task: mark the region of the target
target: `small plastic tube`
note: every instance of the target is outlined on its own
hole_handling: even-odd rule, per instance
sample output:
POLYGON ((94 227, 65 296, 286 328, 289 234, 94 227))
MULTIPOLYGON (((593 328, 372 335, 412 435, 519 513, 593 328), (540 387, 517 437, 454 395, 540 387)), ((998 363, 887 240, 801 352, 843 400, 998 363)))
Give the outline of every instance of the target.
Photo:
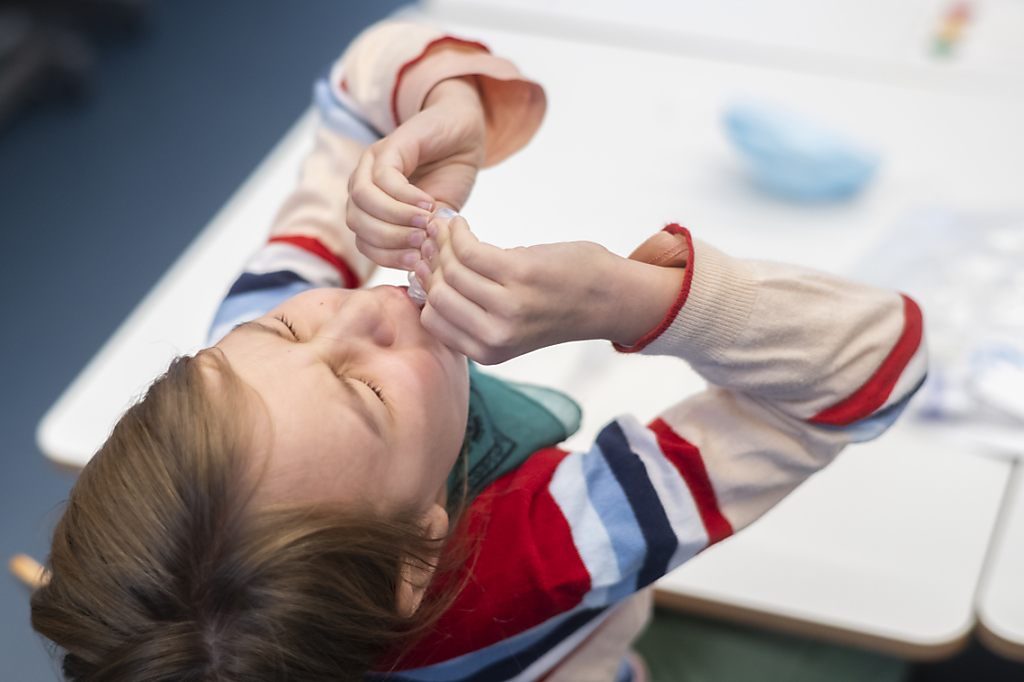
MULTIPOLYGON (((407 292, 408 296, 415 304, 421 308, 426 304, 426 292, 415 273, 411 270, 408 275, 409 286, 407 292)), ((432 214, 431 219, 437 218, 444 219, 451 219, 458 215, 457 212, 449 208, 443 207, 437 210, 432 214)))
POLYGON ((407 294, 412 301, 420 308, 424 307, 426 302, 426 292, 415 273, 411 271, 408 274, 408 287, 407 294))

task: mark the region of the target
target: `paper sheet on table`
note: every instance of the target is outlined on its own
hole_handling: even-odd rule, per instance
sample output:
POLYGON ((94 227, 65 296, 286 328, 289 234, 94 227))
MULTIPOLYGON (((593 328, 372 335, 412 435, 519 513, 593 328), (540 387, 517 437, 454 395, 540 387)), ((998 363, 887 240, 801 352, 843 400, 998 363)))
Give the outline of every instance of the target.
POLYGON ((984 213, 931 206, 911 213, 868 253, 855 275, 860 279, 903 291, 914 297, 924 309, 930 356, 929 378, 911 405, 911 413, 920 419, 933 420, 938 428, 949 428, 952 435, 969 439, 997 452, 1019 456, 1024 455, 1024 212, 984 213))

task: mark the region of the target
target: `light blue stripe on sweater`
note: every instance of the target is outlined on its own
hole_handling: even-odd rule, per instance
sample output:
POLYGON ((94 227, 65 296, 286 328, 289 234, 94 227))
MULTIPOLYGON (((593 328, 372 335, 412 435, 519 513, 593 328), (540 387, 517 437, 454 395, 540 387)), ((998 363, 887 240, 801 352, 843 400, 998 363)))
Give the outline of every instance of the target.
POLYGON ((223 301, 215 315, 207 342, 212 345, 221 339, 236 325, 258 318, 289 298, 304 291, 315 288, 313 284, 301 280, 281 287, 251 291, 231 296, 223 301))
POLYGON ((617 479, 609 466, 605 455, 595 443, 590 451, 582 455, 587 494, 593 507, 607 530, 622 578, 618 585, 612 586, 607 596, 608 603, 615 602, 636 590, 635 578, 643 561, 646 550, 645 540, 628 500, 617 479))
POLYGON ((381 135, 366 122, 358 116, 335 95, 325 77, 321 77, 316 82, 314 86, 313 100, 321 116, 322 122, 331 130, 363 144, 370 145, 380 139, 381 135))
POLYGON ((514 658, 517 653, 524 651, 540 641, 565 621, 576 613, 582 607, 577 607, 556 616, 528 630, 484 648, 434 665, 410 670, 402 671, 399 676, 401 680, 414 680, 418 682, 444 682, 471 677, 490 665, 507 658, 514 658))
POLYGON ((864 442, 872 440, 878 437, 894 423, 906 407, 912 397, 924 382, 923 377, 914 388, 898 402, 891 405, 867 417, 846 426, 824 426, 829 430, 840 431, 849 435, 851 442, 864 442))

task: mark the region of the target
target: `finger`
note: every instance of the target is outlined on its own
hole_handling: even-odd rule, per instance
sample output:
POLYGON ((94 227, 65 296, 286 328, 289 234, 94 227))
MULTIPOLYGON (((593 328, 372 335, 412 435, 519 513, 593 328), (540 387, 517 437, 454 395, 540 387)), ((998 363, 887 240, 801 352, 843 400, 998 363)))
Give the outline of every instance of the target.
POLYGON ((459 260, 454 250, 452 242, 449 240, 441 249, 436 259, 438 263, 437 271, 441 273, 446 283, 464 297, 472 301, 488 312, 496 312, 507 294, 506 289, 499 284, 467 267, 459 260))
POLYGON ((414 266, 413 270, 425 292, 429 292, 431 286, 433 281, 433 275, 429 265, 425 261, 421 259, 414 266))
POLYGON ((358 237, 356 241, 357 250, 379 266, 407 270, 411 270, 420 259, 419 251, 415 249, 383 249, 372 245, 358 237))
POLYGON ((425 230, 420 228, 394 225, 379 219, 363 211, 353 203, 349 202, 346 207, 346 224, 358 237, 369 244, 378 248, 389 249, 396 249, 419 248, 427 237, 425 230))
POLYGON ((515 258, 507 250, 479 241, 471 231, 466 220, 459 215, 450 220, 447 226, 448 239, 455 256, 462 265, 480 275, 499 284, 504 283, 515 264, 515 258))
POLYGON ((433 309, 443 316, 448 322, 469 336, 479 340, 483 339, 493 325, 490 317, 486 311, 451 287, 439 273, 435 272, 433 276, 432 286, 428 292, 427 299, 433 309))
POLYGON ((414 227, 425 227, 430 218, 430 209, 433 205, 433 201, 419 200, 411 204, 401 202, 390 195, 385 187, 380 186, 374 178, 374 163, 362 164, 353 171, 351 185, 349 189, 349 199, 363 211, 379 219, 398 225, 410 225, 414 227))
POLYGON ((355 167, 350 174, 347 183, 347 190, 350 198, 355 188, 361 182, 369 178, 368 170, 372 165, 374 158, 373 148, 371 147, 363 151, 358 160, 355 167))
POLYGON ((440 341, 450 348, 465 355, 472 357, 479 355, 479 346, 472 337, 456 327, 447 320, 428 302, 421 312, 420 321, 424 328, 440 341))
POLYGON ((439 254, 440 250, 433 238, 429 238, 421 245, 420 250, 421 258, 427 263, 432 271, 437 267, 438 263, 437 257, 439 254))
POLYGON ((454 210, 444 207, 435 211, 427 225, 426 230, 429 236, 433 237, 440 246, 449 239, 449 233, 448 226, 450 222, 457 214, 454 210))
POLYGON ((432 210, 434 206, 434 200, 428 193, 412 184, 403 169, 410 168, 409 175, 415 168, 415 161, 410 162, 402 157, 402 145, 392 140, 380 146, 376 153, 376 160, 372 167, 371 178, 374 184, 394 200, 410 206, 416 206, 426 211, 432 210))
POLYGON ((424 228, 430 219, 429 207, 433 202, 421 202, 421 207, 396 200, 385 190, 375 184, 373 177, 373 169, 378 161, 368 154, 362 158, 351 176, 349 191, 351 203, 355 203, 361 210, 378 219, 391 224, 424 228))

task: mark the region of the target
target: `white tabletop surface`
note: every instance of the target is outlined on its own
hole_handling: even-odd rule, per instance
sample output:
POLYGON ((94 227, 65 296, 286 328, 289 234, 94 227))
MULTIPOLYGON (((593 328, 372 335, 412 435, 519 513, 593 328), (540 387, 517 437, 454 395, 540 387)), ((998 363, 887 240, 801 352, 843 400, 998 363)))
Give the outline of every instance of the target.
POLYGON ((444 21, 455 21, 543 35, 738 62, 771 64, 793 69, 885 81, 991 91, 1011 86, 1024 87, 1024 43, 1019 39, 1024 26, 1024 4, 1016 0, 903 0, 895 3, 890 0, 714 0, 512 0, 425 0, 422 4, 430 15, 444 21), (955 4, 967 5, 969 16, 951 53, 936 54, 933 43, 955 4))
MULTIPOLYGON (((827 629, 822 636, 910 658, 941 658, 955 652, 967 639, 975 624, 974 591, 984 567, 992 529, 999 517, 1001 496, 1011 465, 1004 460, 974 457, 903 422, 879 441, 847 449, 840 459, 796 491, 769 514, 734 539, 713 548, 663 579, 658 586, 680 597, 730 606, 723 614, 771 625, 774 616, 788 620, 789 630, 817 635, 813 624, 827 629)), ((1020 582, 1005 589, 1020 594, 1020 582)))
POLYGON ((1024 660, 1024 468, 1018 463, 1012 477, 998 528, 995 536, 983 582, 979 591, 977 611, 982 628, 983 639, 994 649, 1018 660, 1024 660))
MULTIPOLYGON (((949 94, 744 65, 553 40, 536 36, 453 27, 458 33, 479 36, 548 88, 550 106, 545 126, 526 150, 482 176, 465 213, 481 238, 503 245, 592 238, 623 254, 667 221, 678 221, 735 255, 788 260, 844 272, 909 208, 936 203, 989 207, 1018 201, 1024 154, 1024 136, 1011 134, 1024 115, 1020 99, 949 94), (737 94, 770 96, 860 135, 879 150, 885 161, 880 175, 862 196, 838 205, 799 206, 765 196, 750 185, 720 130, 719 112, 737 94)), ((774 614, 840 632, 860 633, 867 645, 924 657, 943 651, 974 627, 972 600, 1011 464, 931 440, 907 423, 879 442, 853 448, 747 532, 705 553, 663 582, 666 589, 753 613, 774 614)), ((176 354, 197 349, 213 311, 245 256, 263 239, 271 216, 288 189, 309 139, 312 118, 302 118, 126 321, 45 416, 37 436, 45 455, 68 464, 85 464, 123 409, 176 354)), ((605 420, 626 410, 644 418, 701 384, 690 370, 664 358, 616 357, 606 344, 585 342, 530 355, 497 368, 499 374, 561 386, 579 398, 587 411, 583 427, 569 445, 586 443, 605 420)), ((398 273, 386 273, 378 281, 402 281, 398 273)))

